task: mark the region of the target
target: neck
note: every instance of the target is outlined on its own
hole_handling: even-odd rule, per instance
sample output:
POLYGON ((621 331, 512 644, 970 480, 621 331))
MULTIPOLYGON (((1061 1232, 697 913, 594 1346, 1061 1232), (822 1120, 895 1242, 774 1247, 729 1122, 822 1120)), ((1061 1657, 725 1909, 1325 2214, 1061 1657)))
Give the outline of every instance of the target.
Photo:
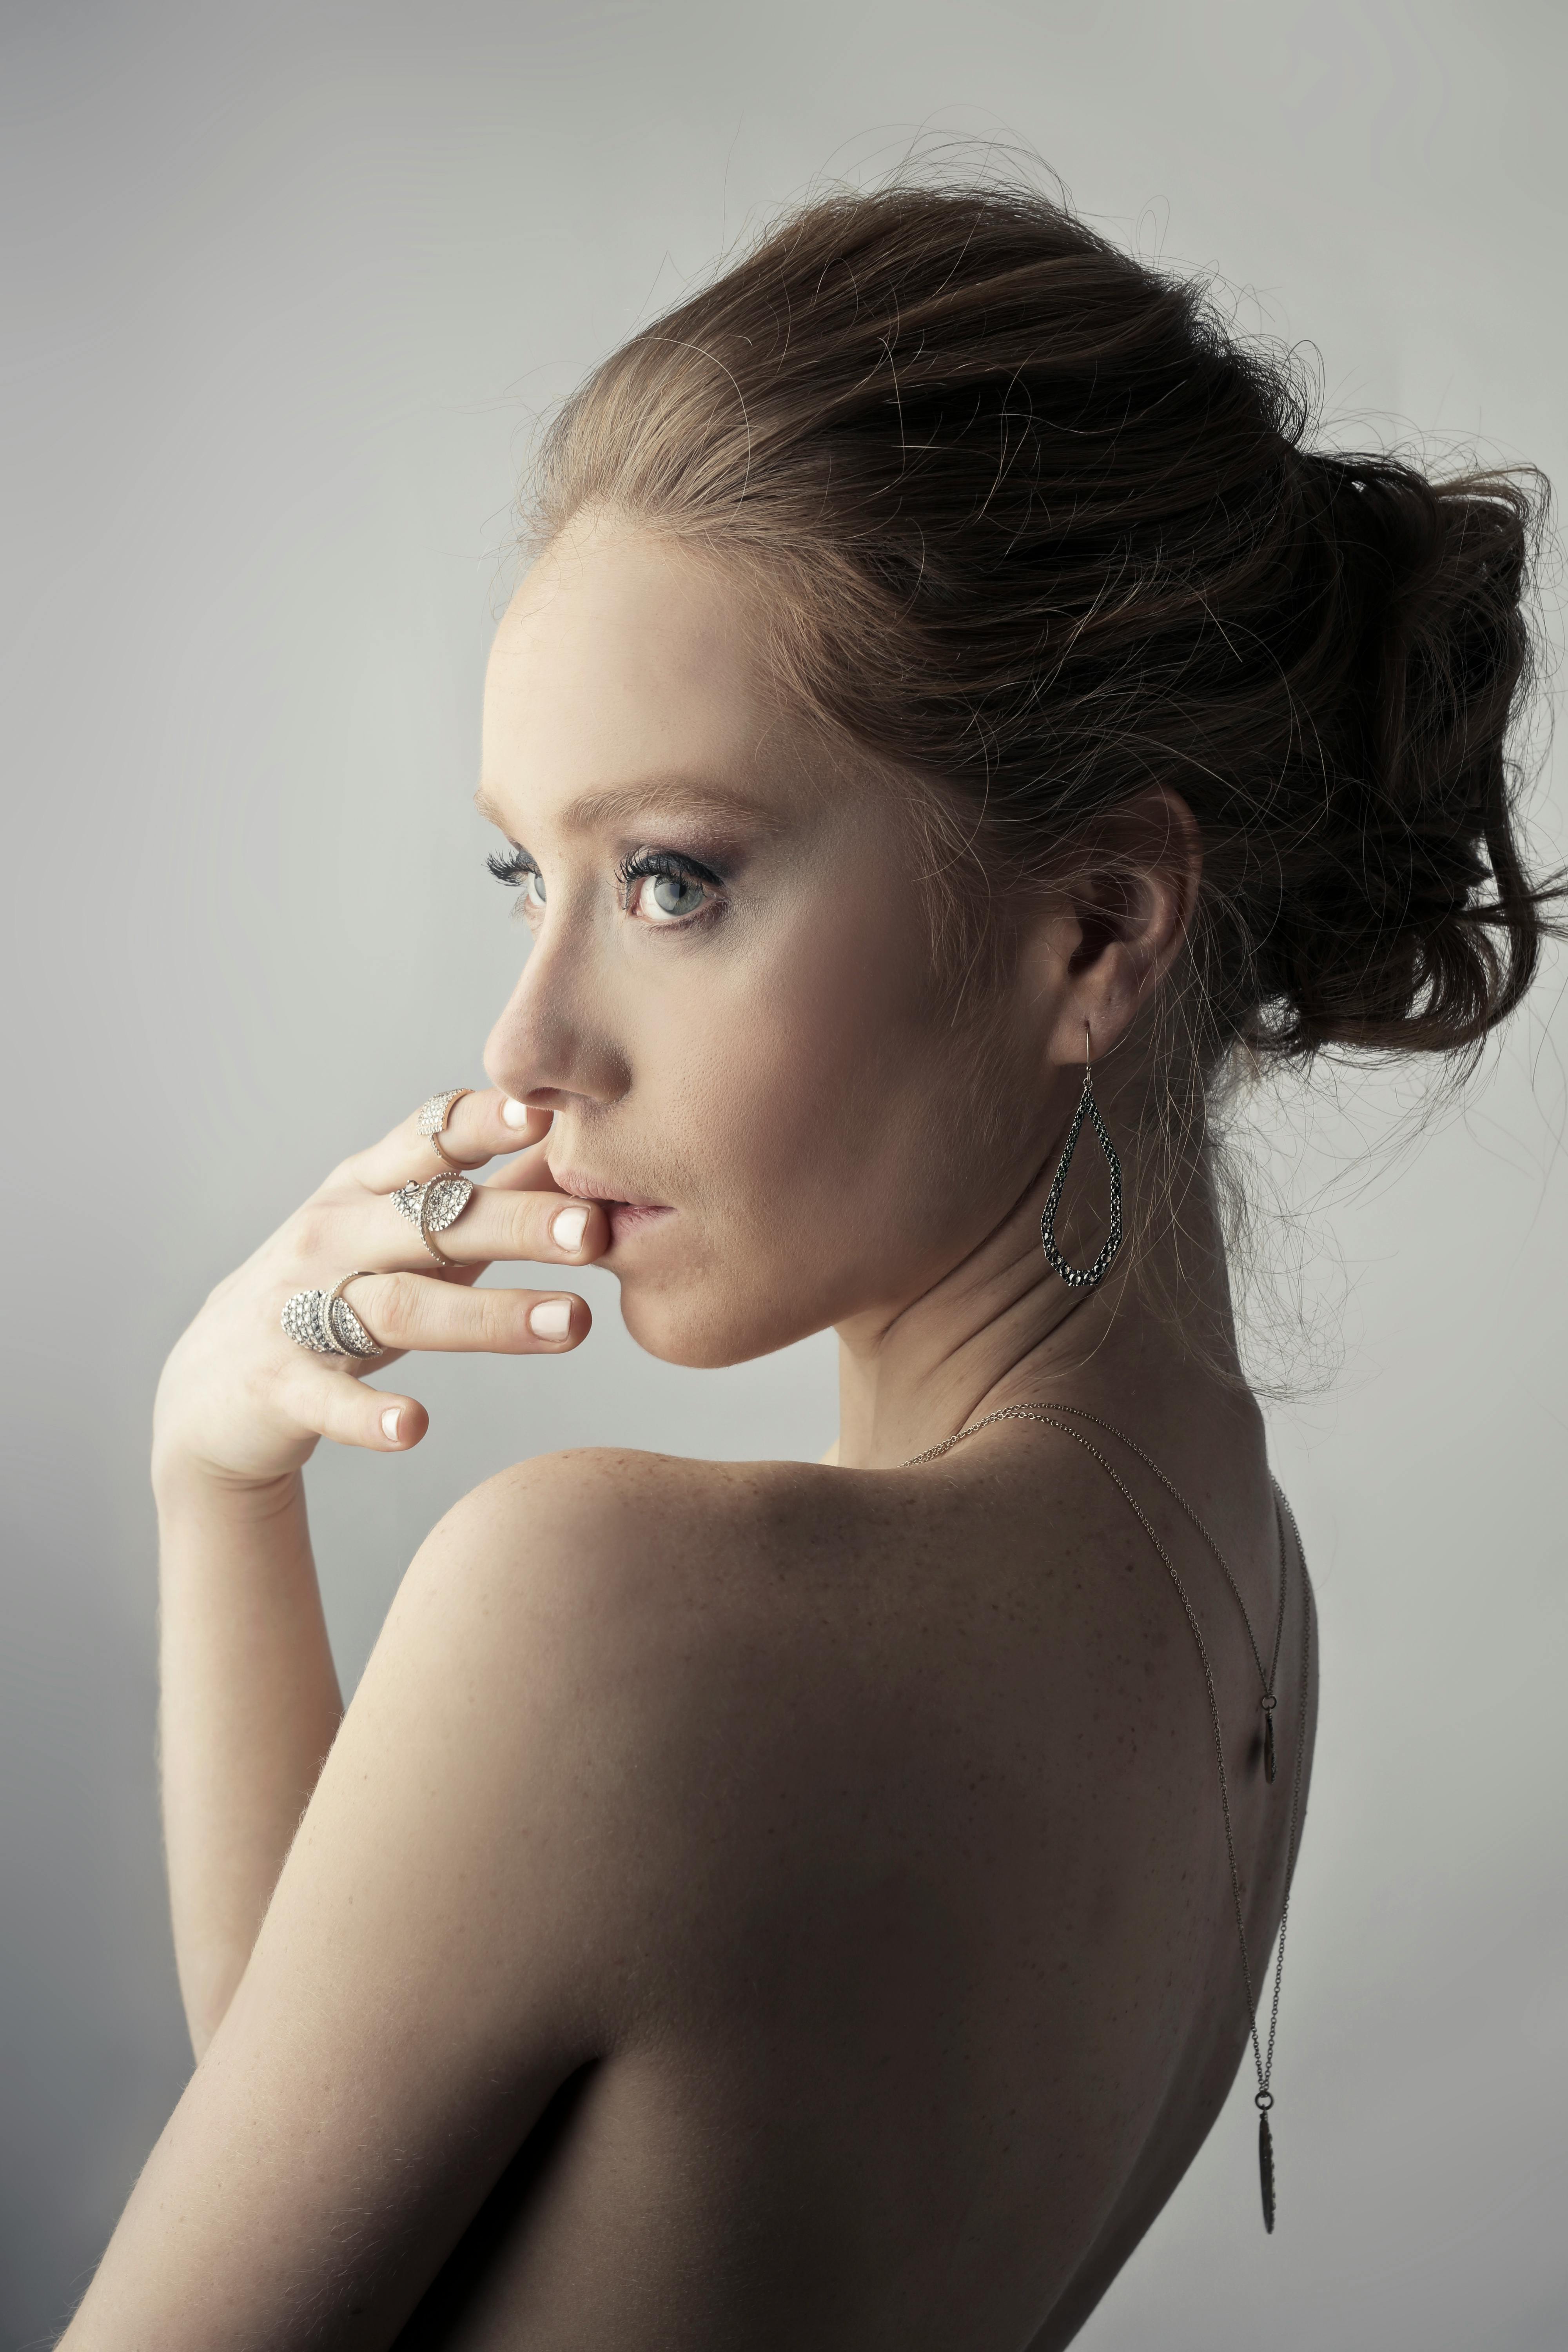
MULTIPOLYGON (((1090 1292, 1068 1286, 1046 1263, 1040 1244, 1040 1219, 1055 1158, 981 1244, 919 1295, 891 1311, 867 1314, 839 1326, 840 1465, 856 1467, 893 1467, 1002 1405, 1052 1398, 1137 1417, 1171 1382, 1205 1375, 1229 1382, 1238 1376, 1225 1258, 1211 1184, 1203 1171, 1192 1171, 1183 1189, 1179 1227, 1168 1221, 1152 1234, 1133 1228, 1106 1278, 1090 1292), (1190 1341, 1201 1334, 1204 1355, 1195 1357, 1190 1341)), ((1075 1228, 1063 1220, 1057 1228, 1070 1263, 1087 1265, 1100 1245, 1092 1221, 1075 1228)), ((1136 1165, 1127 1174, 1130 1199, 1140 1178, 1136 1165)))

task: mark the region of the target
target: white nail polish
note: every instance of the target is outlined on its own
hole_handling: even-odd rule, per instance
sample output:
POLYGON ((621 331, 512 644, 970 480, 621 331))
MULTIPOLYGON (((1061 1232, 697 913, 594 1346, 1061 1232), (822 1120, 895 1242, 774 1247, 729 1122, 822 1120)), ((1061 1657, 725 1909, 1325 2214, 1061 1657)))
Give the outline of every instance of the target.
POLYGON ((551 1229, 552 1237, 557 1246, 567 1252, 575 1252, 582 1243, 588 1215, 586 1207, 577 1207, 561 1211, 553 1219, 551 1229))
POLYGON ((401 1414, 401 1408, 394 1407, 386 1410, 380 1417, 380 1425, 384 1435, 389 1443, 396 1443, 401 1414))
POLYGON ((535 1337, 550 1339, 564 1338, 569 1332, 571 1318, 571 1302, 563 1298, 552 1298, 542 1301, 531 1309, 529 1318, 530 1328, 535 1337))
POLYGON ((504 1123, 513 1129, 519 1129, 527 1124, 531 1115, 531 1107, 525 1102, 506 1097, 501 1102, 501 1116, 504 1123))

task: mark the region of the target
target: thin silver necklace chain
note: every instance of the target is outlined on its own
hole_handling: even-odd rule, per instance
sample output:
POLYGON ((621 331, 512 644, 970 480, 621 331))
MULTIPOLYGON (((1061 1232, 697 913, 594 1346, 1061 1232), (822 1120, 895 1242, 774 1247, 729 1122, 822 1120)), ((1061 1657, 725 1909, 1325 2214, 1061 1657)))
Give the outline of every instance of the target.
POLYGON ((1211 1531, 1173 1481, 1147 1452, 1101 1416, 1077 1406, 1057 1404, 1049 1409, 1091 1423, 1107 1432, 1145 1465, 1189 1520, 1215 1559, 1237 1602, 1258 1674, 1265 1724, 1267 1776, 1274 1780, 1272 1717, 1276 1702, 1277 1678, 1286 1613, 1289 1560, 1281 1509, 1289 1507, 1277 1483, 1271 1480, 1279 1542, 1280 1566, 1279 1602, 1270 1662, 1266 1670, 1247 1606, 1231 1570, 1211 1531))
POLYGON ((1299 1847, 1300 1792, 1310 1695, 1310 1608, 1303 1548, 1293 1511, 1277 1482, 1272 1482, 1280 1538, 1280 1594, 1272 1660, 1266 1673, 1240 1590, 1212 1534, 1172 1481, 1143 1450, 1102 1417, 1054 1401, 1044 1406, 1015 1403, 989 1413, 900 1466, 919 1466, 938 1459, 964 1439, 999 1420, 1025 1420, 1059 1431, 1099 1464, 1139 1521, 1176 1592, 1200 1659, 1215 1748, 1226 1853, 1258 2086, 1260 2188, 1266 2230, 1273 2231, 1275 2191, 1270 2112, 1274 2104, 1271 2086, 1290 1894, 1299 1847), (1272 1760, 1272 1720, 1275 1684, 1284 1623, 1289 1561, 1286 1520, 1302 1565, 1302 1630, 1300 1694, 1288 1829, 1285 1900, 1282 1905, 1266 2045, 1259 2041, 1253 1971, 1247 1934, 1216 1687, 1202 1629, 1180 1573, 1145 1512, 1111 1463, 1080 1431, 1052 1416, 1061 1412, 1089 1422, 1110 1433, 1147 1465, 1195 1528, 1220 1566, 1240 1612, 1264 1691, 1266 1755, 1272 1760))

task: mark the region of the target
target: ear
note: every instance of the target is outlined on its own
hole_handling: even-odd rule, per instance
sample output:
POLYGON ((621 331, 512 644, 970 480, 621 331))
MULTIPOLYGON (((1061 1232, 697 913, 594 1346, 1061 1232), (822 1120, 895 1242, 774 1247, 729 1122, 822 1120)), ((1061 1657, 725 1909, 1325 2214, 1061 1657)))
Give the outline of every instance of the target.
POLYGON ((1202 846, 1196 822, 1183 797, 1163 785, 1152 787, 1107 812, 1075 846, 1071 865, 1054 885, 1040 941, 1053 967, 1046 1057, 1058 1066, 1083 1064, 1087 1031, 1095 1060, 1119 1044, 1180 952, 1194 918, 1202 867, 1202 846))

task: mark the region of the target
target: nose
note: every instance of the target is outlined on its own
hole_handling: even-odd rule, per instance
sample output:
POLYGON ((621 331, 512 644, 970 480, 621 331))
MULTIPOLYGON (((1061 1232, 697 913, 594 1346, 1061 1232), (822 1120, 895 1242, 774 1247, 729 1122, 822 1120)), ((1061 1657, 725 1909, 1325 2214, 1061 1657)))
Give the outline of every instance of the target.
POLYGON ((515 989, 491 1031, 482 1058, 490 1081, 515 1099, 525 1099, 545 1108, 559 1108, 571 1098, 605 1106, 617 1099, 630 1086, 630 1069, 626 1052, 615 1035, 614 1013, 605 1016, 612 992, 595 983, 581 944, 574 946, 559 917, 531 943, 515 989))

